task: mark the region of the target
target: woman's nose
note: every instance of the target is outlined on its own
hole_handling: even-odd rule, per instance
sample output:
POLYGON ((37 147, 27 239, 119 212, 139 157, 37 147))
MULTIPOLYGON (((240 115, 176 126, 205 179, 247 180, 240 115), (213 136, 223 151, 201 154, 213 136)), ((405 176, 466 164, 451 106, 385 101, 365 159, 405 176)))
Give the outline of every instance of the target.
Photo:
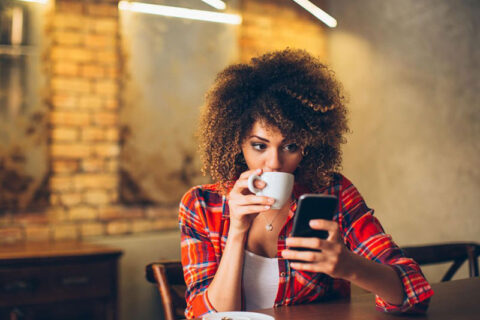
POLYGON ((267 168, 271 170, 272 171, 280 171, 282 164, 282 162, 280 156, 281 156, 278 150, 270 150, 272 151, 268 153, 268 157, 266 162, 267 168))

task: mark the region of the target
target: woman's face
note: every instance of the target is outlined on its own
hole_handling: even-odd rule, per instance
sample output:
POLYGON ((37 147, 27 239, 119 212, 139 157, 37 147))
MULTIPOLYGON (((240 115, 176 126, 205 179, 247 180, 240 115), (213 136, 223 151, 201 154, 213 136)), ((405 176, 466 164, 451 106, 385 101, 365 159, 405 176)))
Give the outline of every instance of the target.
POLYGON ((293 173, 302 159, 302 151, 295 141, 287 141, 278 128, 265 125, 263 121, 256 121, 253 126, 251 131, 246 136, 242 144, 242 151, 247 165, 249 169, 262 169, 267 172, 273 171, 293 173))

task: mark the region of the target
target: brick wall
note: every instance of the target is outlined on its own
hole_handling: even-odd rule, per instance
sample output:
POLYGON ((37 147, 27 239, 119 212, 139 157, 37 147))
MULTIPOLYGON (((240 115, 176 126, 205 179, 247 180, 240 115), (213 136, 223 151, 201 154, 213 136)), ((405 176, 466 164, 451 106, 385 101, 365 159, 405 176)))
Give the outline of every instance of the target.
MULTIPOLYGON (((271 50, 283 49, 287 47, 304 49, 325 61, 327 60, 326 39, 325 32, 328 27, 325 27, 322 22, 317 19, 297 4, 290 0, 242 0, 241 12, 243 20, 239 38, 242 61, 247 61, 252 57, 271 50)), ((323 8, 323 2, 318 0, 313 2, 323 8)))
MULTIPOLYGON (((119 0, 56 0, 46 32, 49 44, 45 54, 45 69, 48 79, 49 128, 50 164, 50 208, 44 213, 9 214, 0 216, 0 244, 25 241, 56 241, 87 238, 94 236, 153 232, 177 227, 177 209, 170 207, 127 207, 118 203, 120 179, 119 174, 120 139, 118 116, 121 86, 122 58, 117 5, 119 0)), ((281 49, 287 46, 303 48, 321 57, 326 57, 324 28, 321 23, 290 0, 263 1, 259 0, 242 0, 242 14, 244 19, 239 38, 242 61, 271 49, 281 49)))

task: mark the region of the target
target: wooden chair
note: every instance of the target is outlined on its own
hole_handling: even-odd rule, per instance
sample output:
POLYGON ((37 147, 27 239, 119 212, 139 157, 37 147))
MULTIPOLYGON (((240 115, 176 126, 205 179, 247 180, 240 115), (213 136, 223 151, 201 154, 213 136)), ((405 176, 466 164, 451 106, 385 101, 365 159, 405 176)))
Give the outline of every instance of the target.
POLYGON ((480 245, 476 243, 446 243, 444 244, 427 245, 417 246, 410 246, 402 248, 406 256, 412 258, 421 265, 428 265, 449 262, 453 262, 453 263, 441 280, 442 282, 451 280, 454 275, 466 260, 468 260, 469 266, 469 277, 479 277, 478 261, 478 257, 480 254, 480 245))
POLYGON ((151 263, 146 266, 146 277, 148 281, 157 285, 160 295, 164 312, 164 319, 168 320, 185 319, 184 311, 186 307, 185 294, 186 286, 180 261, 159 261, 151 263))

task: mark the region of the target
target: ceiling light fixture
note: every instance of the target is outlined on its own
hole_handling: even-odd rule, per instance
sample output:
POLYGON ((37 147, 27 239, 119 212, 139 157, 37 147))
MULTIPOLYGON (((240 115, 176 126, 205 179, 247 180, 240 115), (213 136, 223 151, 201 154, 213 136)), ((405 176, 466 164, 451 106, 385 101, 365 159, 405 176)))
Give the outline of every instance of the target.
POLYGON ((17 1, 30 2, 39 3, 43 4, 47 4, 48 0, 19 0, 17 1))
POLYGON ((226 7, 226 5, 224 1, 218 0, 201 0, 205 3, 219 10, 224 10, 226 7))
POLYGON ((238 25, 242 23, 242 17, 239 15, 222 13, 200 10, 189 9, 185 8, 150 4, 142 3, 138 2, 120 1, 118 7, 121 10, 125 10, 135 12, 173 17, 197 20, 238 25))
POLYGON ((313 15, 324 23, 331 28, 333 28, 337 26, 337 22, 334 18, 324 11, 322 10, 311 2, 307 0, 292 0, 295 2, 313 15))

